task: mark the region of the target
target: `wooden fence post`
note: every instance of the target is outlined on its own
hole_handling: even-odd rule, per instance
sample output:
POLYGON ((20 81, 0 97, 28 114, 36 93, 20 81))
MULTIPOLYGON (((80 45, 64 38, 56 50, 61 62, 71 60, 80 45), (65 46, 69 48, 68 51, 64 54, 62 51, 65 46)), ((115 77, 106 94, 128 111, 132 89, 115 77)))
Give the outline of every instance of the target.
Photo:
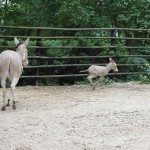
MULTIPOLYGON (((41 39, 36 39, 36 46, 41 46, 41 39)), ((39 56, 41 55, 41 50, 38 48, 36 48, 36 55, 39 56)), ((40 36, 40 34, 42 30, 41 29, 37 29, 37 36, 40 36)), ((38 78, 36 78, 35 83, 36 87, 37 86, 39 85, 39 81, 38 78)), ((38 77, 40 73, 39 68, 37 68, 36 73, 36 74, 38 77)), ((40 65, 40 63, 41 62, 37 61, 37 65, 40 65)))
MULTIPOLYGON (((118 38, 118 30, 116 29, 112 30, 111 31, 111 37, 112 37, 115 38, 113 37, 118 38)), ((111 39, 111 44, 112 46, 116 44, 117 40, 115 39, 111 39)))

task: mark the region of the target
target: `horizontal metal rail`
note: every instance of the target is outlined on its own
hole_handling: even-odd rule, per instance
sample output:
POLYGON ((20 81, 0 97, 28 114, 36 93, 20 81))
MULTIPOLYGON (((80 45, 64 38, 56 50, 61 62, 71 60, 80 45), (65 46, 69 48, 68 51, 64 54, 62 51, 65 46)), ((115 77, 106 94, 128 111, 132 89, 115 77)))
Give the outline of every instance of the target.
POLYGON ((106 55, 108 56, 69 56, 55 57, 40 56, 30 56, 27 58, 32 59, 49 59, 47 60, 56 59, 83 59, 92 58, 90 59, 97 58, 110 58, 110 57, 114 58, 118 58, 131 57, 148 57, 146 58, 150 57, 150 55, 118 55, 110 56, 106 55))
MULTIPOLYGON (((109 46, 28 46, 29 49, 43 49, 41 50, 46 49, 93 49, 108 48, 113 48, 128 49, 150 49, 150 47, 148 46, 118 46, 120 45, 116 46, 111 46, 111 45, 109 46)), ((13 49, 16 47, 14 46, 8 46, 10 45, 6 46, 0 45, 0 48, 9 48, 13 49)))
MULTIPOLYGON (((59 65, 45 65, 31 66, 30 66, 23 67, 28 69, 29 68, 47 68, 60 67, 75 67, 84 66, 97 65, 102 65, 103 66, 107 64, 63 64, 59 65)), ((117 66, 125 66, 123 67, 130 66, 146 66, 146 64, 117 64, 117 66)))
MULTIPOLYGON (((70 74, 66 75, 43 75, 37 76, 39 75, 25 76, 21 76, 21 78, 56 78, 65 77, 63 78, 70 77, 84 77, 89 75, 87 74, 70 74)), ((145 74, 149 74, 149 72, 126 72, 122 73, 110 73, 107 75, 116 75, 114 76, 121 75, 134 75, 145 74)))
MULTIPOLYGON (((142 38, 128 37, 123 37, 119 38, 113 37, 105 37, 91 36, 52 36, 50 37, 46 36, 48 37, 38 36, 30 36, 30 38, 33 39, 107 39, 111 40, 109 39, 124 40, 150 40, 150 38, 142 38)), ((0 38, 14 38, 14 36, 0 35, 0 38)), ((16 36, 19 38, 28 38, 29 36, 16 36)))
POLYGON ((49 30, 59 30, 66 31, 70 30, 71 31, 76 31, 74 30, 79 31, 84 31, 87 30, 85 31, 90 30, 115 30, 113 29, 121 30, 136 31, 150 31, 150 29, 136 28, 138 29, 132 28, 60 28, 46 27, 34 27, 20 26, 0 26, 0 28, 15 29, 34 29, 49 30))

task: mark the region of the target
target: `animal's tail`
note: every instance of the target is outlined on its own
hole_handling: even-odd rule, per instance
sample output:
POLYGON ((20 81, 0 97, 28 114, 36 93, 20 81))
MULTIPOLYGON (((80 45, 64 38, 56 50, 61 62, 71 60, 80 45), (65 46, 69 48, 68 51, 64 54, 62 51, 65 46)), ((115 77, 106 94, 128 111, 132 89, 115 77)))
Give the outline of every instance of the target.
POLYGON ((10 69, 11 60, 9 58, 7 61, 7 77, 9 78, 11 76, 10 69))
POLYGON ((88 68, 87 70, 82 70, 79 72, 88 72, 88 68))

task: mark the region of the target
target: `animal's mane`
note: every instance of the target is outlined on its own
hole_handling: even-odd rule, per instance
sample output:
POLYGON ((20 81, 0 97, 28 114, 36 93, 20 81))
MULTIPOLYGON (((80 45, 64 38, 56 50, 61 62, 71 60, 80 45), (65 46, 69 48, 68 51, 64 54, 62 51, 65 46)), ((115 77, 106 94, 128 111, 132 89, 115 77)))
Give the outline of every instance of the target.
POLYGON ((23 42, 19 42, 16 46, 17 49, 22 43, 23 42))

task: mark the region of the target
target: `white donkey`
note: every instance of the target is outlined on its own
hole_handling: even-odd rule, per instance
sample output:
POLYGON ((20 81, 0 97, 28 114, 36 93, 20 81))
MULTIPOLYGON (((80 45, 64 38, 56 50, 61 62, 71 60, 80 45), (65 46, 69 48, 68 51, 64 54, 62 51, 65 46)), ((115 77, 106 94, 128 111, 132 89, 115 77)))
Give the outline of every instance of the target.
POLYGON ((92 78, 94 78, 98 76, 100 77, 99 79, 95 84, 93 88, 93 90, 94 90, 99 82, 103 80, 106 75, 107 75, 110 70, 115 70, 113 71, 118 72, 117 64, 115 62, 112 58, 109 58, 109 62, 110 61, 106 66, 100 66, 94 65, 90 66, 87 70, 79 71, 82 72, 89 72, 90 75, 86 78, 89 80, 90 84, 94 85, 93 84, 92 78))
POLYGON ((28 64, 28 51, 26 47, 28 45, 29 39, 29 38, 23 43, 19 42, 19 41, 15 36, 14 41, 16 45, 16 51, 11 50, 7 50, 3 51, 0 55, 0 73, 1 85, 3 89, 3 105, 1 109, 2 111, 6 109, 5 108, 6 106, 10 106, 9 103, 9 98, 8 100, 8 104, 5 103, 6 99, 6 79, 8 78, 11 82, 11 91, 13 99, 13 104, 12 106, 15 111, 16 107, 15 102, 16 104, 14 89, 15 91, 15 87, 18 82, 23 70, 23 66, 27 66, 28 64))

